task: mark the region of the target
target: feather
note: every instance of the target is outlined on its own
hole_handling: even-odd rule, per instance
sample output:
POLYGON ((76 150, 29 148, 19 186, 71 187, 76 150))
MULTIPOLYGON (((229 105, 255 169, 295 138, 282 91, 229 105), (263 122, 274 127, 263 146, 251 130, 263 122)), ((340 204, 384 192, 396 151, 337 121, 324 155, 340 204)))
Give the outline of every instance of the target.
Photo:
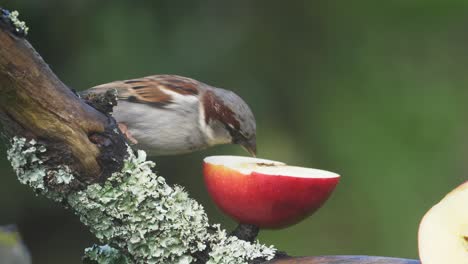
POLYGON ((125 101, 147 104, 158 107, 165 107, 175 102, 177 94, 184 95, 191 95, 195 96, 199 94, 199 88, 204 85, 204 84, 192 79, 175 75, 155 75, 141 78, 121 81, 117 81, 93 87, 86 92, 89 93, 101 93, 111 89, 116 89, 120 100, 127 100, 125 101))

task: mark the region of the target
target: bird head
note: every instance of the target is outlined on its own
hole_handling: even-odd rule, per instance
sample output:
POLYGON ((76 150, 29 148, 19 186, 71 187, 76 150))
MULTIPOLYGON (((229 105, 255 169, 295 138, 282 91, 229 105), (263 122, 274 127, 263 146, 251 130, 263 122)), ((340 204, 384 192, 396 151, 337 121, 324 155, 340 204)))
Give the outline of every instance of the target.
POLYGON ((207 133, 212 145, 230 143, 240 145, 252 155, 256 156, 256 124, 254 115, 244 100, 234 93, 230 91, 218 88, 208 88, 204 94, 202 100, 204 122, 208 128, 207 133))

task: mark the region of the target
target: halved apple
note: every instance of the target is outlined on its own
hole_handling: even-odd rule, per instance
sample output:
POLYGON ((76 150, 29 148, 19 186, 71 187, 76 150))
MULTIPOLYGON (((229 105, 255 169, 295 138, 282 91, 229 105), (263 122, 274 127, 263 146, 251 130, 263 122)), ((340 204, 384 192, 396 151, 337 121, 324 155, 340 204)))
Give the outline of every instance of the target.
POLYGON ((209 193, 217 205, 222 211, 242 224, 251 224, 263 228, 281 228, 297 223, 320 208, 330 195, 339 181, 339 175, 327 171, 293 166, 289 166, 281 162, 255 158, 235 156, 212 156, 204 159, 203 171, 206 185, 209 193))
POLYGON ((442 199, 439 203, 434 206, 426 213, 421 222, 419 227, 418 238, 419 256, 423 264, 468 264, 468 182, 459 186, 442 199))

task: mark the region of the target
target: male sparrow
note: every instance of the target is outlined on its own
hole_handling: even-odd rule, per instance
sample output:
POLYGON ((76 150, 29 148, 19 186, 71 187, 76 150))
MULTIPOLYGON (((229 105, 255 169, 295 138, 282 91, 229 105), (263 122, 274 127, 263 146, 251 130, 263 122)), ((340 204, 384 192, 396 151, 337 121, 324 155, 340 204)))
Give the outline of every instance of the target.
POLYGON ((85 94, 105 92, 110 89, 116 89, 119 101, 113 112, 113 116, 117 121, 122 132, 130 142, 145 150, 151 155, 169 155, 185 153, 203 149, 214 145, 231 143, 240 145, 253 155, 256 155, 256 128, 255 119, 249 107, 241 98, 231 91, 213 87, 198 81, 189 78, 173 75, 156 75, 136 79, 113 82, 96 86, 87 90, 85 94))

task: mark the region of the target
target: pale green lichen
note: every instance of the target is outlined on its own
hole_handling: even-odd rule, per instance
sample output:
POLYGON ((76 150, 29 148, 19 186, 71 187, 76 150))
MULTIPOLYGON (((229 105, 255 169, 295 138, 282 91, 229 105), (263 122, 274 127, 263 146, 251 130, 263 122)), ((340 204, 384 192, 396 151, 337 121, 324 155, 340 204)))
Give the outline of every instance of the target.
POLYGON ((257 242, 251 243, 227 236, 225 231, 220 229, 219 225, 211 226, 202 206, 188 196, 187 192, 180 186, 172 187, 165 183, 165 179, 153 173, 154 163, 146 160, 145 151, 139 151, 136 156, 129 147, 127 158, 121 171, 115 173, 103 183, 90 184, 86 189, 68 194, 60 193, 51 188, 46 188, 48 184, 65 186, 75 179, 68 167, 62 165, 52 168, 46 167, 41 159, 46 155, 46 148, 34 141, 14 137, 8 153, 8 157, 21 182, 48 196, 55 200, 63 200, 70 205, 101 242, 108 243, 110 247, 94 247, 85 251, 87 259, 101 264, 114 263, 141 263, 150 264, 165 263, 188 264, 194 261, 193 255, 209 248, 209 264, 244 263, 257 258, 270 259, 274 257, 275 248, 262 245, 257 242), (43 181, 47 178, 47 184, 43 181))
POLYGON ((166 184, 164 178, 156 176, 151 169, 155 163, 146 160, 146 154, 140 150, 137 157, 130 152, 130 156, 125 162, 124 167, 120 173, 114 173, 103 185, 95 184, 89 186, 86 190, 70 195, 68 200, 71 206, 78 212, 82 221, 90 227, 98 239, 111 245, 125 250, 140 263, 177 263, 186 259, 191 259, 190 254, 204 249, 206 245, 202 243, 207 235, 208 220, 201 206, 193 200, 188 198, 187 194, 179 185, 173 188, 166 184))
POLYGON ((249 260, 253 260, 259 258, 264 258, 268 260, 272 259, 276 253, 276 249, 272 246, 268 247, 257 242, 250 243, 233 236, 227 236, 226 231, 221 229, 219 225, 212 225, 217 229, 216 233, 211 236, 211 251, 209 254, 210 258, 207 264, 229 264, 234 263, 243 264, 247 264, 249 260))
POLYGON ((37 145, 36 141, 32 140, 28 142, 25 138, 14 137, 11 142, 11 146, 7 151, 7 157, 16 173, 18 178, 21 183, 26 184, 36 190, 45 190, 44 182, 44 178, 46 175, 46 171, 43 165, 43 161, 37 155, 46 151, 45 147, 41 145, 37 145))
POLYGON ((70 169, 66 166, 61 165, 57 167, 57 169, 52 172, 49 171, 49 174, 53 173, 53 177, 51 177, 51 183, 58 184, 68 184, 72 182, 75 178, 72 173, 70 169))
POLYGON ((215 250, 209 263, 226 263, 218 260, 229 256, 233 263, 241 263, 260 257, 271 259, 274 255, 275 249, 255 243, 253 244, 233 238, 227 238, 225 233, 216 226, 217 232, 213 233, 209 232, 210 226, 202 206, 194 200, 189 198, 187 193, 179 186, 172 187, 166 184, 164 178, 155 175, 151 170, 154 165, 152 161, 146 161, 146 154, 142 151, 138 151, 138 157, 130 151, 121 173, 115 173, 103 185, 95 184, 90 186, 85 190, 69 196, 69 203, 78 213, 84 223, 88 225, 100 240, 128 253, 136 263, 170 263, 187 264, 193 261, 191 254, 204 250, 207 244, 215 250))
POLYGON ((24 32, 24 35, 27 35, 29 30, 29 29, 24 21, 19 20, 19 12, 15 10, 10 13, 9 16, 8 16, 11 21, 17 32, 24 32))
POLYGON ((45 183, 45 178, 48 177, 48 183, 58 186, 65 186, 75 179, 71 171, 67 166, 61 165, 54 167, 47 167, 45 166, 41 156, 45 154, 46 150, 45 146, 37 143, 34 139, 29 141, 24 138, 14 137, 11 141, 10 147, 7 151, 7 157, 16 173, 19 180, 22 183, 30 186, 37 192, 41 193, 54 200, 59 201, 63 200, 63 195, 48 189, 45 183))
POLYGON ((99 246, 95 245, 95 246, 86 249, 85 252, 84 262, 87 263, 113 264, 126 264, 131 263, 131 260, 126 256, 122 254, 117 250, 107 245, 99 246))

